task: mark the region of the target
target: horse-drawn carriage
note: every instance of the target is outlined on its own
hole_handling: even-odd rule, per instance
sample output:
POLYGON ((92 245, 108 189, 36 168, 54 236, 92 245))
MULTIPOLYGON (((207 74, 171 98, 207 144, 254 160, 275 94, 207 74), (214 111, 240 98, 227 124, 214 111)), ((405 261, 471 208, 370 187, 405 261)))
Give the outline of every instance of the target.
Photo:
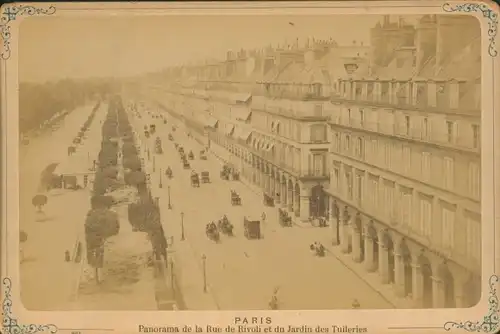
POLYGON ((279 215, 279 224, 284 227, 288 227, 292 226, 292 219, 289 215, 287 211, 281 208, 278 209, 279 215))
POLYGON ((150 137, 150 132, 146 130, 144 132, 145 137, 148 138, 150 137))
POLYGON ((234 205, 241 205, 241 198, 236 191, 232 190, 231 191, 231 204, 234 205))
POLYGON ((198 173, 197 173, 193 171, 190 176, 191 182, 192 187, 200 187, 200 181, 198 173))
POLYGON ((194 160, 194 155, 192 151, 189 151, 188 155, 188 159, 190 160, 194 160))
POLYGON ((178 149, 179 154, 184 155, 184 148, 181 146, 179 146, 178 149))
POLYGON ((232 168, 231 173, 232 180, 236 180, 235 181, 239 180, 239 172, 237 172, 237 171, 233 169, 232 168))
POLYGON ((155 134, 156 130, 156 128, 155 124, 150 124, 149 128, 149 132, 152 134, 155 134))
POLYGON ((209 239, 212 240, 217 243, 220 241, 220 235, 217 227, 215 223, 213 222, 212 222, 206 225, 206 234, 209 239))
POLYGON ((200 160, 207 160, 206 150, 205 152, 205 150, 201 150, 199 153, 200 160))
MULTIPOLYGON (((175 140, 174 139, 173 135, 171 133, 168 135, 168 139, 171 141, 175 140)), ((177 146, 176 147, 177 149, 177 146)))
POLYGON ((191 167, 188 161, 184 160, 183 161, 183 168, 186 169, 190 169, 191 167))
POLYGON ((201 174, 201 182, 204 183, 210 183, 210 181, 209 172, 207 171, 202 171, 201 174))
POLYGON ((268 194, 267 193, 263 193, 263 203, 265 206, 274 207, 274 198, 268 194))
POLYGON ((218 221, 217 226, 217 227, 220 232, 229 236, 233 236, 233 226, 230 222, 226 215, 224 215, 224 217, 218 221))
POLYGON ((162 154, 163 152, 161 139, 158 137, 156 137, 155 144, 155 152, 158 154, 162 154))
POLYGON ((260 239, 261 237, 260 224, 260 220, 254 220, 248 219, 245 215, 244 220, 244 236, 248 239, 260 239))

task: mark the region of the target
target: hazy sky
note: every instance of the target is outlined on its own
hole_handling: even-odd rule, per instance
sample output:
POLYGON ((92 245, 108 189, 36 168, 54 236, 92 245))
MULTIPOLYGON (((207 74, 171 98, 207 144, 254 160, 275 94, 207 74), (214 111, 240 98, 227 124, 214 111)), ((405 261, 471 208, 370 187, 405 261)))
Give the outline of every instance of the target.
POLYGON ((130 16, 124 17, 112 16, 101 18, 36 17, 25 19, 20 26, 19 47, 19 72, 21 81, 43 81, 69 77, 108 76, 134 75, 208 57, 223 57, 229 48, 236 51, 242 48, 264 47, 269 44, 283 43, 287 39, 314 37, 318 39, 332 38, 340 44, 351 44, 353 40, 369 44, 369 30, 380 19, 380 15, 298 16, 255 15, 249 16, 171 16, 130 16))

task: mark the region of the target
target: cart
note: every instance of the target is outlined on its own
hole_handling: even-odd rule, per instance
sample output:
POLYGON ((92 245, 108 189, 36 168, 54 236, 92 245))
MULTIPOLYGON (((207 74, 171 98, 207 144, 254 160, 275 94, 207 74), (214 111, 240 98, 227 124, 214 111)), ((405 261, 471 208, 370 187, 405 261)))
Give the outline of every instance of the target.
POLYGON ((192 187, 200 187, 200 183, 199 176, 198 174, 193 172, 191 175, 191 183, 192 187))
POLYGON ((234 205, 241 205, 241 198, 237 193, 236 191, 232 190, 231 191, 231 204, 234 205))
POLYGON ((244 220, 244 236, 248 239, 260 239, 261 237, 260 224, 260 220, 254 220, 248 219, 245 215, 244 220))
POLYGON ((201 174, 201 182, 204 183, 210 183, 210 181, 209 172, 207 171, 202 171, 201 174))
POLYGON ((185 161, 183 161, 183 168, 185 169, 189 169, 191 168, 189 162, 185 161))

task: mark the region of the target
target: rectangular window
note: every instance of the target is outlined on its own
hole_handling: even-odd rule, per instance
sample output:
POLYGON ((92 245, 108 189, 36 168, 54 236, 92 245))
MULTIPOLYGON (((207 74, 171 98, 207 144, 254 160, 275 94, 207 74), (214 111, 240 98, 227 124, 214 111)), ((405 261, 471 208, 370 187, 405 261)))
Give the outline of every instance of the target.
POLYGON ((385 164, 388 170, 392 168, 392 146, 390 142, 386 142, 385 149, 385 164))
POLYGON ((360 127, 361 125, 363 128, 364 124, 364 111, 363 109, 359 109, 360 127))
POLYGON ((467 238, 466 243, 466 254, 471 258, 477 261, 481 261, 481 230, 480 223, 472 218, 468 217, 466 223, 466 234, 467 238))
POLYGON ((335 133, 335 134, 334 150, 339 153, 340 147, 340 135, 339 133, 335 133))
POLYGON ((326 126, 322 124, 313 124, 315 125, 311 125, 310 129, 311 133, 311 141, 314 142, 322 142, 326 141, 326 126))
POLYGON ((370 179, 371 187, 370 191, 369 196, 371 199, 371 201, 370 206, 372 210, 376 212, 378 208, 377 209, 378 197, 378 181, 376 178, 372 177, 370 179))
POLYGON ((455 213, 448 209, 443 207, 442 210, 442 246, 446 249, 453 249, 454 245, 454 225, 455 213))
POLYGON ((333 172, 334 178, 334 185, 335 189, 339 189, 339 183, 340 185, 339 180, 339 170, 338 168, 334 168, 334 174, 333 172))
POLYGON ((362 175, 356 174, 356 180, 357 190, 356 194, 357 204, 360 205, 361 205, 363 194, 363 190, 362 192, 363 186, 363 179, 362 175))
POLYGON ((314 176, 322 176, 324 175, 325 165, 325 156, 321 154, 314 154, 313 157, 313 170, 314 176))
POLYGON ((345 142, 344 149, 347 154, 350 154, 350 137, 349 135, 345 135, 345 142))
POLYGON ((469 191, 473 198, 479 199, 481 194, 481 186, 480 169, 478 164, 476 163, 471 162, 470 164, 469 162, 469 191))
POLYGON ((352 200, 353 198, 353 181, 352 174, 349 170, 348 172, 346 172, 347 191, 347 196, 349 200, 352 200))
POLYGON ((444 184, 445 188, 449 190, 453 190, 454 188, 454 162, 452 158, 446 157, 444 159, 444 184))
POLYGON ((480 134, 479 125, 472 125, 473 147, 474 148, 479 148, 480 146, 480 134))
POLYGON ((363 138, 359 137, 357 138, 356 151, 356 156, 361 159, 365 158, 364 157, 364 145, 363 138))
POLYGON ((448 143, 454 143, 455 139, 454 126, 454 122, 450 121, 446 121, 447 140, 448 143))
POLYGON ((422 122, 422 139, 428 139, 429 134, 429 130, 428 119, 426 118, 424 118, 422 122))
POLYGON ((411 227, 412 207, 412 197, 411 193, 401 192, 401 220, 403 225, 409 227, 411 227))
POLYGON ((403 159, 402 164, 403 162, 403 171, 407 174, 409 174, 411 170, 411 150, 409 146, 403 146, 403 152, 402 150, 403 159))
POLYGON ((406 115, 405 116, 405 122, 404 126, 405 126, 404 130, 404 134, 407 136, 411 135, 410 134, 410 126, 411 128, 410 120, 410 116, 406 115))
POLYGON ((431 156, 429 152, 422 152, 422 158, 421 162, 422 166, 421 167, 422 175, 422 180, 425 181, 429 181, 431 176, 431 156))
POLYGON ((420 218, 419 231, 421 235, 427 238, 430 238, 432 234, 432 205, 430 201, 423 198, 421 198, 420 201, 420 218))

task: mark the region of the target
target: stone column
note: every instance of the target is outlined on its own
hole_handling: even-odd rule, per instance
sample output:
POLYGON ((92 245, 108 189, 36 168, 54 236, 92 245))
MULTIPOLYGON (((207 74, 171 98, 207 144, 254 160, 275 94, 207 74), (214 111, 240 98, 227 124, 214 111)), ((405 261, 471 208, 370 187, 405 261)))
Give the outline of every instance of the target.
POLYGON ((286 181, 285 183, 281 183, 281 195, 283 199, 281 203, 282 205, 282 207, 286 207, 288 203, 288 195, 286 185, 286 181))
POLYGON ((279 179, 275 179, 273 180, 274 184, 273 188, 274 190, 274 195, 276 204, 280 204, 281 200, 281 191, 280 187, 279 179), (279 192, 279 196, 278 194, 279 192))
POLYGON ((431 277, 432 281, 432 287, 433 297, 432 295, 433 303, 433 308, 442 308, 444 307, 445 295, 444 285, 442 280, 438 277, 434 276, 431 277))
POLYGON ((421 270, 420 265, 416 263, 412 263, 412 292, 414 307, 418 308, 422 307, 423 297, 423 278, 421 270))
POLYGON ((356 225, 357 224, 351 224, 352 242, 352 251, 353 261, 358 263, 361 262, 361 244, 360 242, 361 232, 356 225))
POLYGON ((404 263, 402 255, 398 253, 395 253, 395 269, 394 267, 395 273, 395 285, 396 293, 399 297, 403 297, 404 295, 405 282, 404 284, 405 277, 404 268, 404 263))
POLYGON ((467 307, 464 294, 464 287, 466 283, 465 279, 461 277, 463 275, 454 275, 454 283, 455 303, 455 307, 460 308, 462 308, 467 307))
POLYGON ((341 251, 344 253, 349 253, 349 221, 350 217, 348 215, 346 216, 344 215, 341 227, 341 251))
POLYGON ((368 272, 372 272, 375 271, 375 267, 373 259, 373 249, 374 241, 371 236, 368 235, 368 233, 365 233, 365 262, 365 267, 368 272))
POLYGON ((331 227, 332 235, 332 245, 336 245, 335 246, 339 244, 339 241, 337 237, 338 233, 338 221, 339 217, 336 216, 336 210, 334 206, 334 201, 333 201, 330 196, 331 203, 330 201, 329 219, 329 223, 331 227))
POLYGON ((288 194, 287 198, 288 202, 288 211, 293 212, 294 204, 295 200, 294 195, 295 195, 293 189, 288 189, 288 194))
POLYGON ((389 282, 389 278, 388 269, 389 269, 388 262, 388 250, 386 246, 381 242, 379 242, 379 272, 382 284, 386 284, 389 282))

